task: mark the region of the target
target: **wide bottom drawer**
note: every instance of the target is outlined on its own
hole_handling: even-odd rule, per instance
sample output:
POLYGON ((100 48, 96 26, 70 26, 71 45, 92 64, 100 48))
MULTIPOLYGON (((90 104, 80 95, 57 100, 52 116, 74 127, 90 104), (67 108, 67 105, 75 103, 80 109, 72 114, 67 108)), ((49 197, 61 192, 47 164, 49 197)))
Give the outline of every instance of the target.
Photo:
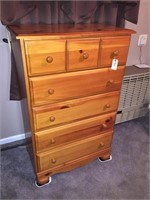
POLYGON ((86 155, 92 154, 92 153, 100 151, 110 147, 112 142, 112 132, 109 132, 102 135, 100 135, 77 142, 67 145, 62 148, 59 148, 55 150, 50 151, 43 153, 37 155, 38 165, 39 172, 40 171, 44 170, 60 165, 64 165, 68 162, 75 159, 80 158, 86 155))

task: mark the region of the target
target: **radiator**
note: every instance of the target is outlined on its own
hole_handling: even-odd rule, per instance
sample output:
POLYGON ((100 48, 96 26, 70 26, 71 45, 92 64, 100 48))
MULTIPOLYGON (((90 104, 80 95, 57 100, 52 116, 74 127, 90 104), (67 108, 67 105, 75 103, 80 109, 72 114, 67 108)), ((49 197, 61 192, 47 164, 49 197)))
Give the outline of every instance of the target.
POLYGON ((149 93, 150 72, 148 68, 143 68, 143 69, 133 66, 127 66, 125 70, 125 73, 122 85, 119 103, 118 110, 116 118, 116 124, 119 123, 134 119, 140 117, 145 116, 146 112, 147 113, 149 105, 149 101, 150 91, 149 93))

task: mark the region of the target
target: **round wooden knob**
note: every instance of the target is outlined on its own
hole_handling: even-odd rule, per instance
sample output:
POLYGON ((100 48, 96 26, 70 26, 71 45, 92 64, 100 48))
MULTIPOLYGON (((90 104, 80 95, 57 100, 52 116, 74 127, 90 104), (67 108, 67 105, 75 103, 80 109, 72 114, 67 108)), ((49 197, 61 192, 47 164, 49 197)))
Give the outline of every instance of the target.
POLYGON ((54 144, 56 141, 53 137, 50 141, 51 144, 54 144))
POLYGON ((100 142, 99 147, 100 148, 104 147, 106 145, 102 142, 100 142))
POLYGON ((105 120, 107 121, 104 122, 108 123, 112 123, 113 122, 113 118, 111 117, 105 120))
POLYGON ((110 104, 106 104, 103 108, 103 110, 105 110, 109 108, 110 108, 111 105, 110 104))
POLYGON ((51 95, 54 94, 54 89, 48 89, 48 93, 51 95))
POLYGON ((110 104, 106 104, 105 106, 106 108, 110 108, 110 104))
POLYGON ((46 58, 46 60, 48 63, 52 63, 53 61, 53 57, 49 56, 46 58))
POLYGON ((111 86, 115 83, 114 82, 113 80, 109 80, 106 85, 107 86, 111 86))
POLYGON ((52 158, 54 159, 51 159, 51 163, 54 164, 56 163, 56 159, 52 158))
POLYGON ((119 51, 115 51, 111 54, 113 54, 113 57, 117 57, 119 55, 119 51))
POLYGON ((52 116, 48 119, 52 122, 56 121, 55 120, 55 117, 53 116, 52 116))
POLYGON ((104 122, 102 125, 102 129, 106 129, 107 127, 107 126, 104 122))
POLYGON ((89 55, 88 53, 83 53, 83 55, 82 55, 84 59, 86 59, 90 56, 89 55))

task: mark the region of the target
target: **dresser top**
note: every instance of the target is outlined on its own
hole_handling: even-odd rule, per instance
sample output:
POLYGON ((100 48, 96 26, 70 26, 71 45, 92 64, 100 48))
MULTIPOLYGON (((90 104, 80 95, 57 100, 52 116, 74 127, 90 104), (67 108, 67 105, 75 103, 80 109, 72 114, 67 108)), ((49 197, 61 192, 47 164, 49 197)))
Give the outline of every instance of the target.
POLYGON ((51 37, 52 36, 57 38, 61 38, 62 34, 64 36, 78 37, 85 36, 89 37, 94 36, 92 37, 97 37, 105 35, 105 36, 124 35, 129 35, 135 33, 135 31, 129 29, 121 28, 113 26, 104 25, 100 24, 57 24, 53 25, 41 24, 27 24, 25 25, 10 25, 9 24, 8 29, 16 35, 18 39, 21 39, 36 36, 41 36, 39 37, 47 36, 51 37))

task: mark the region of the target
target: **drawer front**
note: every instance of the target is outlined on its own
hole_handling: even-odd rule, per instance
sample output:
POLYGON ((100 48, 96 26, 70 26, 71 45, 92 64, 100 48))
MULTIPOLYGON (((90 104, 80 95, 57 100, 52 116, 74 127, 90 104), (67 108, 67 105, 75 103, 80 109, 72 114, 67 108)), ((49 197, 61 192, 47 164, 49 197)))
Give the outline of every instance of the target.
POLYGON ((73 99, 92 95, 108 92, 113 91, 120 90, 123 76, 124 74, 124 66, 118 68, 118 70, 111 70, 110 68, 94 70, 90 70, 83 72, 77 72, 51 76, 39 77, 30 78, 30 84, 32 103, 34 105, 42 105, 50 103, 59 102, 65 100, 73 99))
POLYGON ((37 40, 33 41, 26 41, 25 44, 26 54, 28 66, 28 74, 31 76, 36 75, 49 74, 59 72, 64 72, 65 70, 65 60, 66 52, 65 54, 66 45, 66 41, 64 40, 55 41, 51 40, 37 40))
POLYGON ((103 116, 94 117, 90 119, 83 120, 79 122, 76 122, 72 124, 69 124, 62 126, 39 132, 37 132, 36 131, 35 136, 37 151, 40 152, 45 151, 59 146, 62 145, 76 141, 83 139, 85 139, 93 136, 102 134, 107 131, 113 130, 115 119, 116 114, 114 112, 112 113, 103 115, 103 116))
POLYGON ((111 146, 112 138, 112 132, 109 132, 104 134, 83 140, 79 142, 75 142, 71 144, 67 145, 62 148, 58 148, 57 150, 45 152, 37 155, 38 160, 39 168, 40 171, 48 169, 59 165, 63 165, 68 162, 96 152, 98 152, 105 149, 110 147, 111 146))
POLYGON ((84 39, 82 40, 69 40, 68 43, 68 70, 70 71, 80 69, 85 69, 96 68, 97 66, 98 58, 99 44, 99 40, 97 39, 90 39, 86 40, 84 39))
POLYGON ((124 37, 120 37, 106 38, 101 40, 100 51, 100 56, 99 63, 100 67, 102 67, 111 66, 113 58, 114 59, 118 59, 118 65, 125 65, 127 57, 129 44, 130 42, 130 37, 128 36, 124 37))
POLYGON ((34 122, 35 130, 39 130, 43 128, 51 127, 51 126, 63 124, 80 120, 102 114, 108 112, 117 110, 118 102, 119 92, 114 92, 112 93, 108 93, 104 95, 98 95, 90 97, 88 97, 76 100, 69 101, 58 104, 54 104, 50 106, 46 106, 34 108, 33 110, 34 122))

